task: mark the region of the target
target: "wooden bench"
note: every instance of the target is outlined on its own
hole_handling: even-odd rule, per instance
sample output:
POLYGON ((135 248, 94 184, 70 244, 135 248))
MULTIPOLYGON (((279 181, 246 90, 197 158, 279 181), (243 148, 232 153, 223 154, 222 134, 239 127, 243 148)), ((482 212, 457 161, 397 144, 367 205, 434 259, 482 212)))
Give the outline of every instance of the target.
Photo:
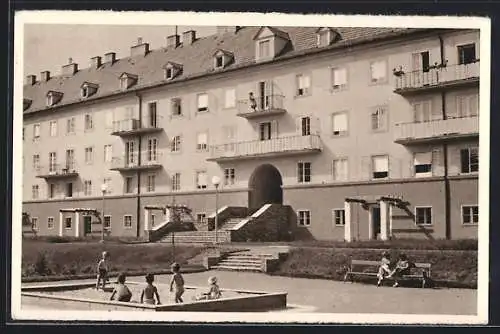
MULTIPOLYGON (((352 259, 350 265, 345 272, 344 281, 350 280, 351 282, 353 276, 362 276, 377 277, 379 266, 380 268, 380 262, 378 261, 356 260, 352 259), (362 271, 363 267, 371 270, 369 271, 362 271)), ((431 278, 431 263, 414 263, 414 266, 410 268, 410 273, 399 277, 400 280, 417 280, 421 281, 421 287, 424 289, 431 278)), ((394 278, 390 278, 386 277, 385 280, 394 280, 394 278)))

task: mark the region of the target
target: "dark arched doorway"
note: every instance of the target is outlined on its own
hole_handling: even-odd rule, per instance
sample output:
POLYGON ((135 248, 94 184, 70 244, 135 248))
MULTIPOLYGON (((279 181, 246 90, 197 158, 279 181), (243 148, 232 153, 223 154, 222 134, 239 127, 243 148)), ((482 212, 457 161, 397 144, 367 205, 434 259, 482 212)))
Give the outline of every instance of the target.
POLYGON ((270 164, 264 164, 256 168, 249 179, 249 188, 248 205, 250 209, 257 209, 266 204, 283 204, 282 179, 281 175, 277 168, 270 164))

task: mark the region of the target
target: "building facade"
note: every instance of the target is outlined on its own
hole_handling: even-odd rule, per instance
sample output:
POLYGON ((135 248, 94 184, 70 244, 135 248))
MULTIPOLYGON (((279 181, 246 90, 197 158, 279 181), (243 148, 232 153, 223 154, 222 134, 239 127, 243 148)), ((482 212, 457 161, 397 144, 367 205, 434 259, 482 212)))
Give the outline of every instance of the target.
POLYGON ((28 75, 24 88, 23 166, 23 210, 30 214, 40 235, 85 235, 92 231, 91 218, 75 223, 75 215, 60 209, 90 208, 104 211, 104 221, 112 236, 143 237, 146 224, 163 220, 162 216, 144 217, 144 207, 175 202, 189 206, 200 221, 215 211, 215 188, 211 181, 213 175, 220 178, 218 205, 257 208, 268 202, 290 205, 297 214, 297 238, 340 240, 387 238, 476 238, 478 218, 479 58, 479 31, 438 29, 244 27, 226 27, 215 35, 197 39, 194 31, 167 37, 167 46, 154 51, 140 40, 131 49, 130 57, 118 60, 113 52, 90 60, 90 67, 81 69, 70 60, 56 78, 43 71, 40 78, 28 75))

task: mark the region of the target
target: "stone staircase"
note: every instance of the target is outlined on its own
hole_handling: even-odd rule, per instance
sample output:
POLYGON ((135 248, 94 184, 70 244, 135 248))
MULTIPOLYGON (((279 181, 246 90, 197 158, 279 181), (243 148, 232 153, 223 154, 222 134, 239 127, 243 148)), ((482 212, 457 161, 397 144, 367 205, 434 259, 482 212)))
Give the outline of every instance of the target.
POLYGON ((275 250, 270 247, 269 248, 259 249, 254 249, 238 252, 228 254, 227 256, 219 260, 217 264, 210 266, 210 269, 222 270, 237 271, 265 272, 269 271, 269 264, 272 262, 274 266, 286 257, 288 250, 275 250))
POLYGON ((226 220, 221 227, 222 230, 231 230, 243 220, 245 218, 231 218, 227 220, 226 220))

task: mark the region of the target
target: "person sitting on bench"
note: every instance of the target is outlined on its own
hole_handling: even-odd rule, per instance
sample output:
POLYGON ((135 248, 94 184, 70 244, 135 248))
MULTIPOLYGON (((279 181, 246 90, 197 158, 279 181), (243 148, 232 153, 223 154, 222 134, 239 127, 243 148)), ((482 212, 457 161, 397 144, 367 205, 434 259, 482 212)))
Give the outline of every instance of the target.
POLYGON ((410 271, 414 264, 408 260, 406 254, 402 253, 401 255, 400 253, 399 259, 394 269, 388 277, 389 278, 394 278, 395 282, 393 286, 394 287, 400 286, 399 285, 399 277, 400 279, 403 275, 407 275, 410 274, 410 271))
POLYGON ((391 265, 390 254, 386 251, 385 250, 382 254, 382 258, 380 262, 380 266, 377 275, 378 279, 377 286, 380 286, 382 281, 386 276, 390 275, 392 271, 391 271, 390 267, 391 265))

